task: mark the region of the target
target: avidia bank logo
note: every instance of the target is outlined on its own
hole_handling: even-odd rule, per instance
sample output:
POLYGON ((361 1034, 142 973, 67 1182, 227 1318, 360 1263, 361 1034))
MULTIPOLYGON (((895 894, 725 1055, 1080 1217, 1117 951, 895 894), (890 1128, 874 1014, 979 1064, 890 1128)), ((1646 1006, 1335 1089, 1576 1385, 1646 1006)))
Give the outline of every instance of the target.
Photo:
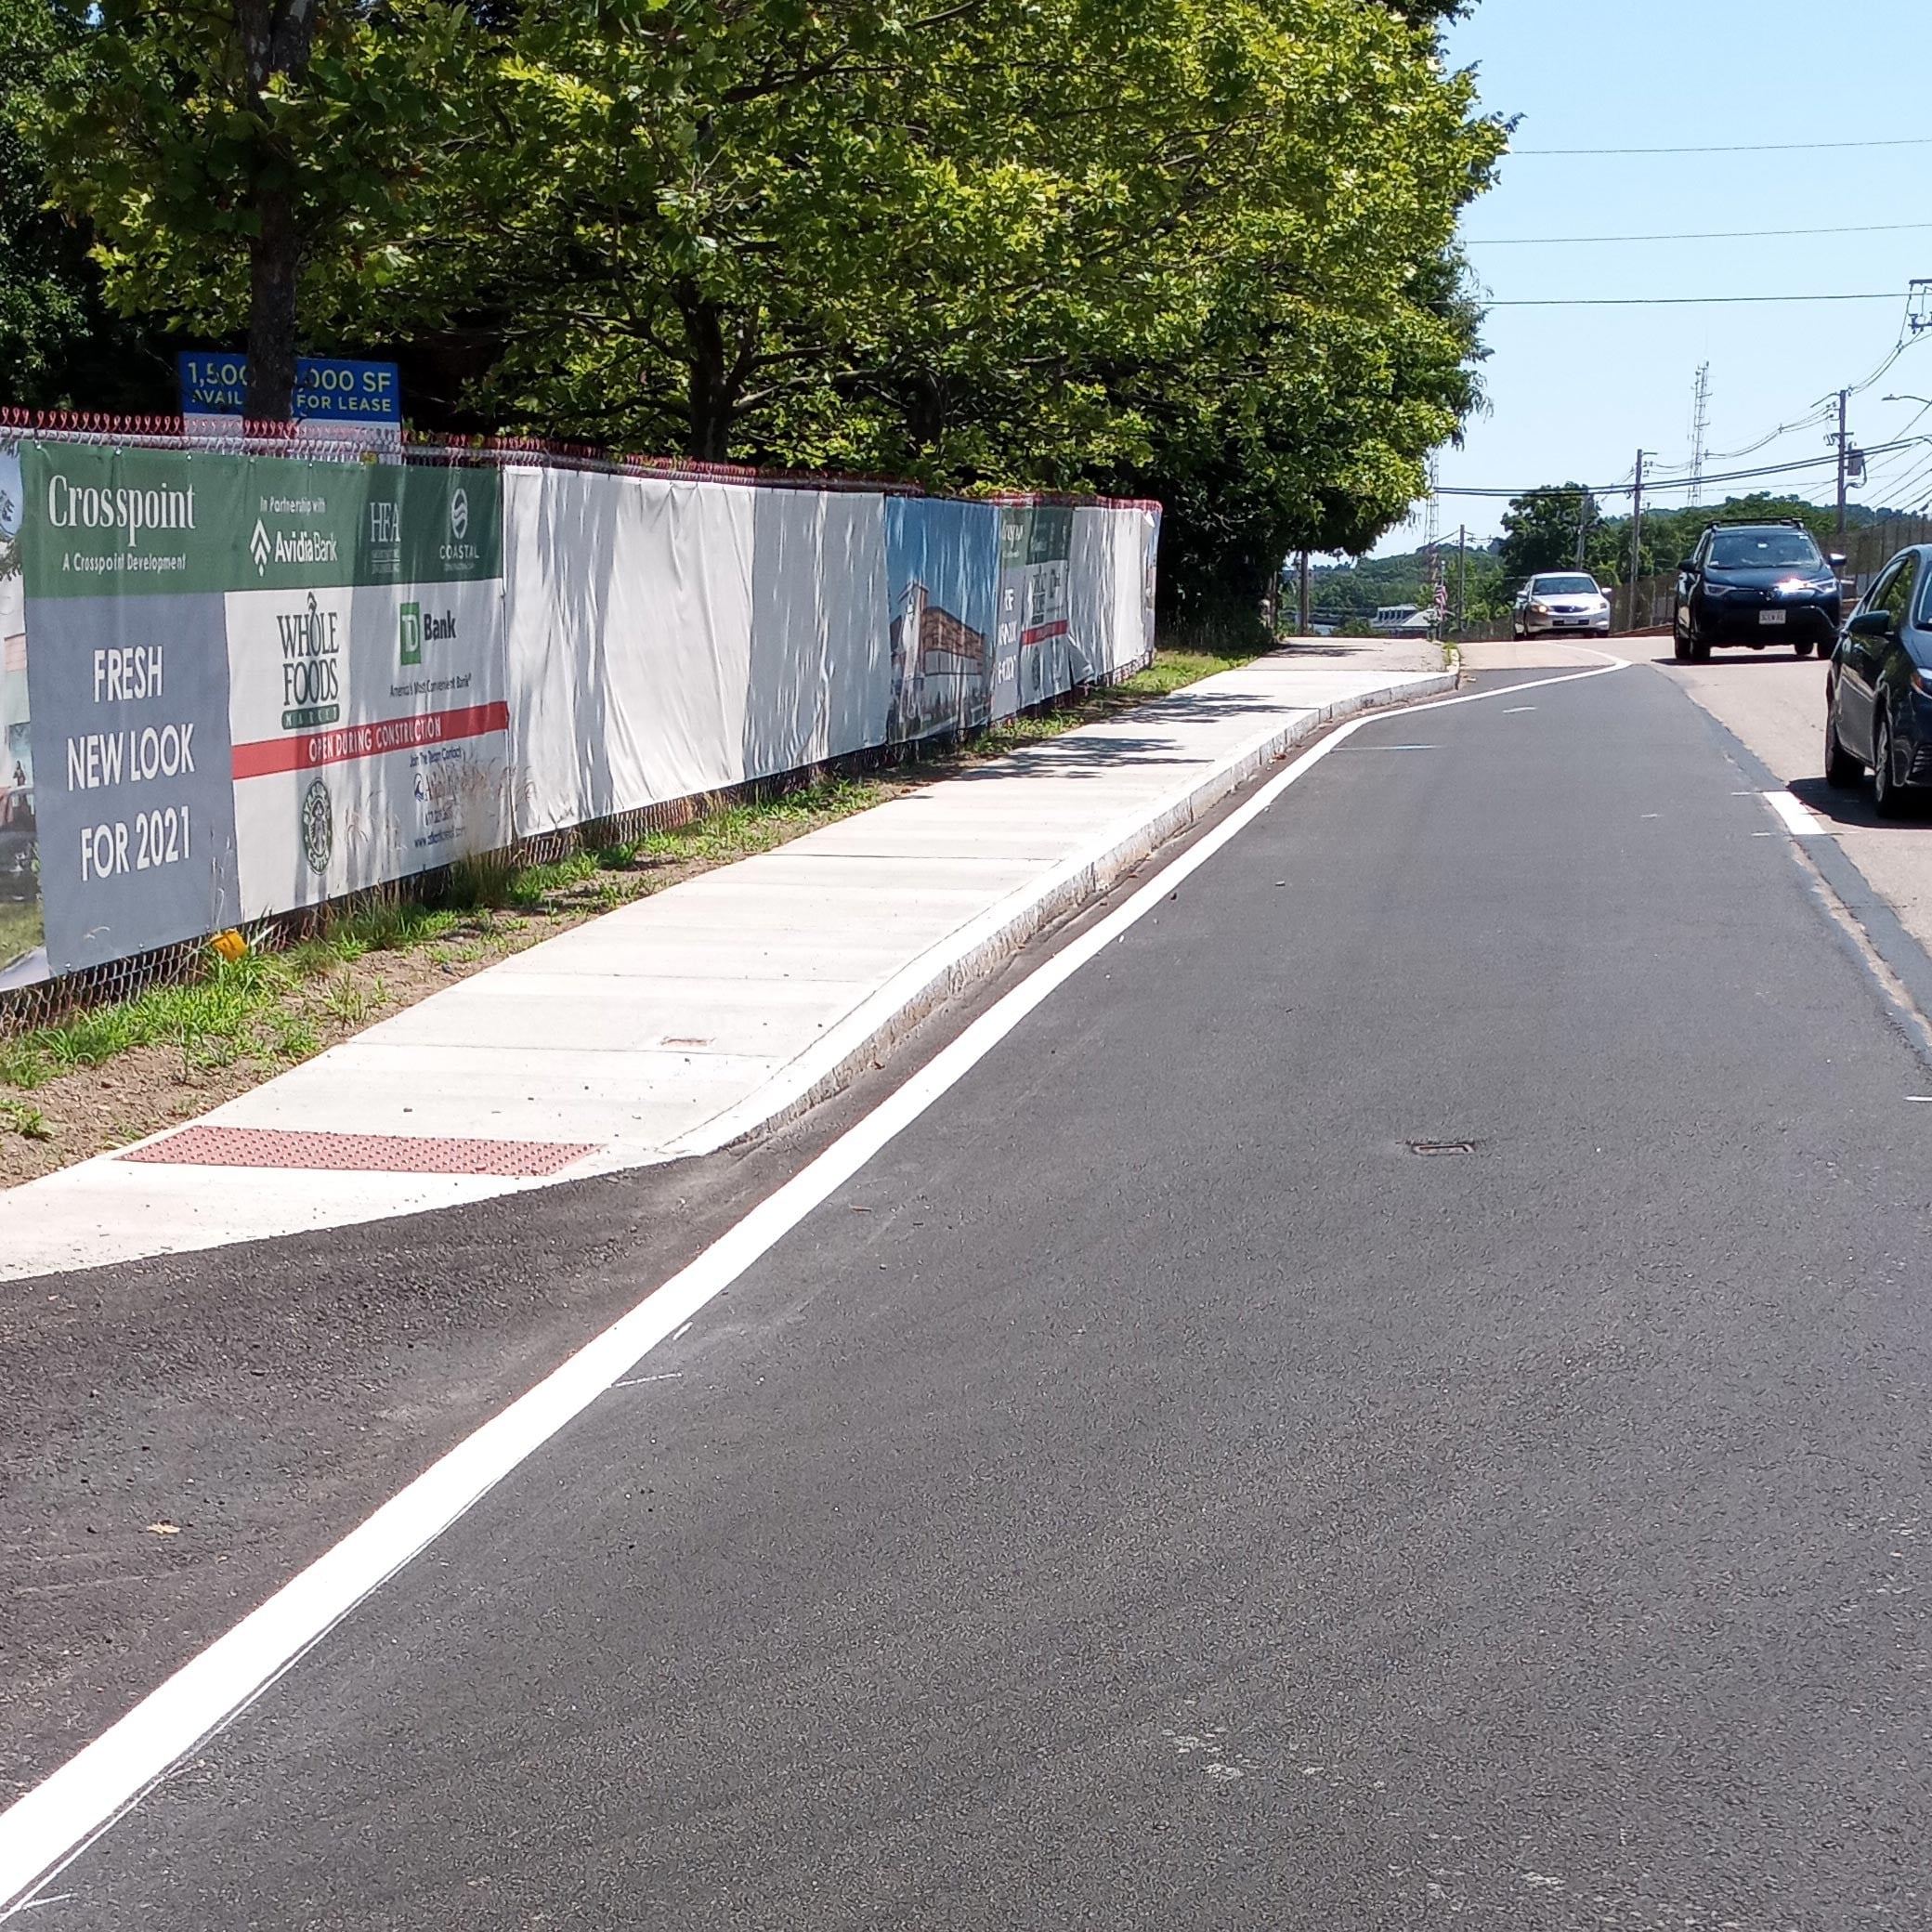
POLYGON ((280 565, 313 566, 336 563, 340 555, 336 537, 327 529, 308 529, 292 532, 279 528, 271 535, 263 519, 258 518, 249 541, 248 550, 259 576, 265 576, 268 564, 272 560, 280 565))

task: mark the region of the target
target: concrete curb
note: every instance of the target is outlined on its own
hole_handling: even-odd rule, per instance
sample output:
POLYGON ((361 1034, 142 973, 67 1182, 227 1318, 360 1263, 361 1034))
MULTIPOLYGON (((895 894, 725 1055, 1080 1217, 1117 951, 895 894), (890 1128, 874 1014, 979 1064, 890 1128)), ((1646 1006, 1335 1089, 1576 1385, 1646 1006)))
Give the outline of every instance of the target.
MULTIPOLYGON (((1011 894, 907 966, 757 1092, 670 1145, 660 1160, 703 1155, 780 1129, 841 1090, 937 1008, 997 969, 1047 926, 1110 888, 1151 855, 1198 821, 1251 776, 1328 726, 1360 712, 1454 691, 1460 681, 1458 669, 1440 673, 1424 673, 1313 710, 1298 711, 1213 767, 1207 775, 1125 830, 1111 829, 1094 850, 1074 855, 1044 878, 1011 894)), ((568 1178, 654 1164, 615 1155, 573 1168, 568 1178)))

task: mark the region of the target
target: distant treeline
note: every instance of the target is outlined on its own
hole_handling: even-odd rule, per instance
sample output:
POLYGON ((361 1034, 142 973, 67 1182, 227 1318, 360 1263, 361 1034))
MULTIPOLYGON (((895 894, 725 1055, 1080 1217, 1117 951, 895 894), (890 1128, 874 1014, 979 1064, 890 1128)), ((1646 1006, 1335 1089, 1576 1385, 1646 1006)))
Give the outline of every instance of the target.
MULTIPOLYGON (((1512 500, 1504 516, 1504 536, 1493 544, 1467 551, 1468 613, 1473 621, 1505 615, 1525 578, 1540 571, 1577 567, 1580 529, 1583 567, 1604 585, 1622 584, 1630 574, 1630 516, 1603 516, 1593 494, 1573 484, 1530 492, 1512 500)), ((1796 518, 1806 523, 1823 550, 1833 549, 1836 529, 1836 510, 1789 497, 1731 497, 1720 505, 1644 511, 1640 576, 1665 574, 1694 547, 1704 529, 1712 523, 1796 518)), ((1384 605, 1426 603, 1429 587, 1427 552, 1418 551, 1313 568, 1311 594, 1315 608, 1347 619, 1364 620, 1384 605)), ((1860 505, 1847 509, 1847 525, 1858 529, 1902 513, 1860 505)), ((1457 553, 1453 542, 1441 552, 1453 610, 1458 591, 1457 553)))

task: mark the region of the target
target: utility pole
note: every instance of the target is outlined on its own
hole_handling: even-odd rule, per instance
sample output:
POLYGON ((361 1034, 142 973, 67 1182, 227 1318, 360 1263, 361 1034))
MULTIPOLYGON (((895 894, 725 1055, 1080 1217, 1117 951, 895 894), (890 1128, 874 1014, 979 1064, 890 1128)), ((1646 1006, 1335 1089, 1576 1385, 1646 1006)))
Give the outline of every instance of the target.
POLYGON ((1468 534, 1466 526, 1458 526, 1458 580, 1456 635, 1458 643, 1465 641, 1467 627, 1467 543, 1468 534))
POLYGON ((1645 452, 1640 449, 1637 453, 1634 481, 1628 630, 1634 633, 1638 629, 1638 585, 1641 571, 1641 541, 1645 452))
POLYGON ((1299 553, 1298 635, 1305 637, 1311 634, 1312 620, 1310 553, 1305 548, 1299 553))
POLYGON ((1841 389, 1838 398, 1838 428, 1835 437, 1837 455, 1836 478, 1836 531, 1839 548, 1843 549, 1847 531, 1847 479, 1849 448, 1848 428, 1848 390, 1841 389))
POLYGON ((1701 503, 1708 436, 1711 365, 1707 360, 1698 368, 1695 381, 1692 424, 1692 456, 1688 502, 1692 507, 1701 503))

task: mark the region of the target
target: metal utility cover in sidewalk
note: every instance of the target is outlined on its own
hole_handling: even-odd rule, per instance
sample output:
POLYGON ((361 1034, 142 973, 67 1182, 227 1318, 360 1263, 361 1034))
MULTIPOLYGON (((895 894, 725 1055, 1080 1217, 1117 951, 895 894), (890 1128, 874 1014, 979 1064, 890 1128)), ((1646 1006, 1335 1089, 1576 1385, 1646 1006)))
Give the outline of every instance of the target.
POLYGON ((195 1125, 120 1155, 125 1161, 153 1164, 545 1178, 596 1149, 594 1144, 245 1129, 195 1125))

